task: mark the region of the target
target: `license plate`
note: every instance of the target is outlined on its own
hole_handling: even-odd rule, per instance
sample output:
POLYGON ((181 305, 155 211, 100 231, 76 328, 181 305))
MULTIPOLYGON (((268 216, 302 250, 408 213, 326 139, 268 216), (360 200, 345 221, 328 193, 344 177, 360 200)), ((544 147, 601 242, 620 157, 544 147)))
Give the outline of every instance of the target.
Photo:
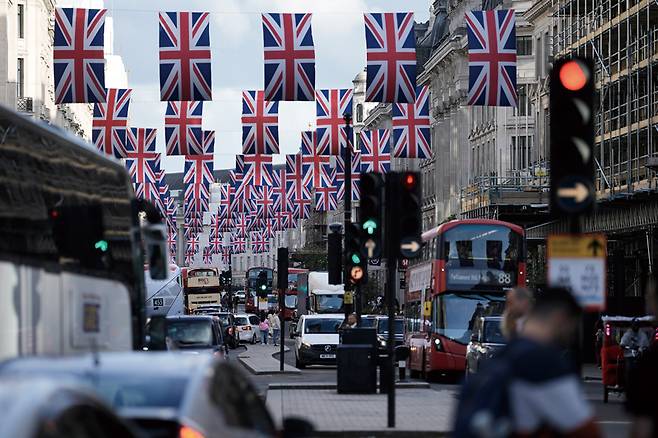
POLYGON ((336 355, 334 354, 320 354, 320 359, 335 359, 336 357, 336 355))
POLYGON ((153 301, 153 306, 156 307, 162 307, 164 304, 164 299, 162 298, 154 298, 153 301))

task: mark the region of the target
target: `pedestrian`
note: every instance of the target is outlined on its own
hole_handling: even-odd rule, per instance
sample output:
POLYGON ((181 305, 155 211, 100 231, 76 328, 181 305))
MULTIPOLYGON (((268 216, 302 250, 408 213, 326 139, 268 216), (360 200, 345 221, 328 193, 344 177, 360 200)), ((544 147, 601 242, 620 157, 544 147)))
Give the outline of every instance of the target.
POLYGON ((461 391, 454 430, 454 437, 565 436, 599 437, 600 433, 594 421, 592 410, 586 400, 573 364, 564 353, 576 332, 581 319, 581 309, 571 293, 561 288, 547 288, 536 300, 526 316, 522 329, 497 356, 486 362, 478 373, 469 376, 461 391))
POLYGON ((639 357, 649 346, 649 342, 648 338, 644 332, 639 330, 639 325, 637 319, 634 318, 629 329, 627 329, 621 339, 620 344, 623 350, 624 360, 625 380, 627 381, 632 373, 634 373, 639 357))
POLYGON ((601 350, 603 345, 604 333, 602 326, 602 321, 599 319, 596 324, 594 338, 594 346, 596 362, 598 368, 601 369, 601 350))
POLYGON ((268 336, 270 327, 269 324, 268 319, 266 318, 264 312, 261 316, 261 320, 259 324, 259 328, 261 340, 262 345, 267 345, 268 341, 268 336))
POLYGON ((522 328, 525 321, 526 317, 532 306, 533 298, 532 292, 528 288, 519 287, 511 289, 507 292, 506 297, 505 308, 502 316, 501 329, 502 333, 508 341, 516 337, 519 332, 522 328))
MULTIPOLYGON (((658 344, 654 341, 640 358, 639 358, 633 374, 629 375, 627 386, 627 397, 626 406, 633 418, 633 424, 631 428, 631 436, 635 438, 646 438, 658 436, 658 372, 658 344)), ((648 310, 654 317, 658 317, 658 298, 657 287, 655 279, 650 277, 647 282, 645 298, 648 310)))
POLYGON ((347 318, 342 324, 340 328, 342 329, 346 329, 355 328, 358 326, 358 321, 357 317, 355 313, 350 313, 347 318))
POLYGON ((279 337, 281 329, 281 324, 280 319, 278 315, 278 311, 272 313, 271 321, 271 325, 273 336, 272 334, 274 346, 277 346, 279 341, 279 337))

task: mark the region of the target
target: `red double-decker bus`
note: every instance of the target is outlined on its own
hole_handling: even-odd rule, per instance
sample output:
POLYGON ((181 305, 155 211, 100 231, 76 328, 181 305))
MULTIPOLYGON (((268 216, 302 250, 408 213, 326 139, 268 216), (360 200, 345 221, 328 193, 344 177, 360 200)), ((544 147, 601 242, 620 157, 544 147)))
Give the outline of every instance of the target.
POLYGON ((503 311, 506 291, 513 287, 525 285, 526 274, 524 229, 516 225, 498 220, 468 219, 448 222, 422 234, 424 244, 422 260, 408 269, 405 295, 406 341, 410 349, 409 366, 412 374, 427 376, 432 373, 464 373, 466 348, 470 340, 474 322, 481 316, 500 315, 503 311))

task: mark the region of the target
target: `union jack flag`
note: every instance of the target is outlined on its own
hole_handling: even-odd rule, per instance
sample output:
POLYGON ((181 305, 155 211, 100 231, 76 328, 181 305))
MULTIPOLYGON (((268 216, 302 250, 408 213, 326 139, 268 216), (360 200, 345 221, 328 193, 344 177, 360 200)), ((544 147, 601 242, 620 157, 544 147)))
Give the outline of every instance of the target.
POLYGON ((272 196, 273 198, 273 210, 276 214, 277 211, 287 211, 291 210, 291 206, 289 204, 287 188, 288 186, 288 176, 285 168, 279 168, 273 172, 274 182, 274 187, 272 196))
POLYGON ((226 265, 230 265, 230 263, 232 252, 232 248, 229 246, 224 246, 222 249, 221 257, 222 264, 226 265))
POLYGON ((242 145, 244 154, 279 154, 278 118, 278 102, 265 102, 263 91, 243 91, 242 98, 242 145))
POLYGON ((234 228, 236 235, 241 237, 246 238, 249 224, 247 219, 244 214, 239 214, 234 217, 234 228))
POLYGON ((211 54, 210 45, 209 14, 205 12, 159 12, 159 48, 160 70, 160 92, 162 101, 199 101, 212 100, 211 79, 211 54))
POLYGON ((314 100, 315 78, 315 55, 311 23, 312 14, 263 14, 264 59, 265 99, 269 101, 310 101, 314 100))
POLYGON ((254 154, 256 155, 244 155, 245 172, 244 177, 244 181, 248 184, 255 186, 272 185, 272 155, 254 154))
POLYGON ((185 264, 186 266, 190 266, 193 262, 194 260, 195 252, 186 250, 185 255, 185 264))
POLYGON ((244 173, 244 156, 239 154, 236 157, 235 162, 235 166, 234 170, 240 174, 244 173))
POLYGON ((317 188, 322 186, 324 181, 323 179, 325 175, 322 171, 322 167, 326 164, 330 163, 330 157, 316 154, 317 134, 313 131, 302 132, 302 140, 301 153, 303 168, 303 173, 310 173, 312 187, 317 188))
POLYGON ((394 104, 392 117, 393 133, 394 157, 415 158, 427 159, 432 157, 430 130, 429 103, 429 87, 423 86, 418 88, 416 94, 417 96, 415 104, 394 104))
MULTIPOLYGON (((360 198, 360 190, 359 185, 361 169, 361 152, 353 152, 352 155, 351 178, 351 185, 352 201, 358 201, 360 198)), ((337 160, 335 179, 336 184, 338 187, 338 191, 337 196, 338 200, 342 200, 345 193, 345 180, 346 182, 345 166, 343 157, 337 157, 336 162, 337 160)))
POLYGON ((185 170, 183 183, 203 184, 208 185, 214 182, 214 178, 213 171, 214 167, 213 163, 214 157, 214 131, 204 131, 204 145, 203 154, 185 156, 185 170))
POLYGON ((515 10, 488 10, 486 11, 467 11, 465 17, 468 37, 469 73, 468 105, 487 106, 517 106, 516 79, 516 53, 515 10))
POLYGON ((235 235, 231 235, 231 239, 230 240, 232 249, 234 254, 238 254, 245 253, 246 251, 246 246, 247 242, 245 237, 243 237, 235 235))
POLYGON ((361 156, 362 172, 369 172, 386 173, 390 170, 391 158, 389 142, 390 138, 390 130, 385 129, 383 130, 363 131, 359 134, 362 142, 361 156))
POLYGON ((321 212, 332 211, 337 209, 337 188, 335 182, 335 170, 328 165, 322 165, 323 179, 323 183, 321 187, 315 187, 315 210, 321 212))
POLYGON ((263 223, 262 232, 264 237, 268 239, 270 239, 274 238, 276 230, 275 228, 275 224, 273 218, 262 219, 263 223))
POLYGON ((180 155, 203 154, 203 137, 202 124, 203 102, 168 102, 165 117, 165 129, 166 155, 180 155))
POLYGON ((292 155, 286 155, 286 190, 288 198, 292 201, 306 197, 306 198, 311 199, 312 182, 311 175, 303 165, 302 155, 300 153, 292 155))
POLYGON ((257 217, 261 219, 269 218, 273 216, 273 207, 274 203, 273 194, 273 188, 269 186, 263 186, 257 189, 255 205, 256 204, 257 209, 257 217))
POLYGON ((220 187, 220 198, 218 210, 218 215, 223 218, 227 218, 231 215, 232 211, 233 191, 233 187, 229 184, 222 184, 220 187))
POLYGON ((55 92, 55 103, 97 103, 106 101, 106 95, 104 71, 104 25, 107 9, 55 8, 55 28, 53 52, 55 92))
POLYGON ((189 212, 194 212, 201 213, 207 211, 209 207, 209 199, 210 197, 209 186, 204 183, 198 184, 188 184, 186 187, 184 196, 185 204, 185 210, 186 214, 189 212))
POLYGON ((190 251, 197 254, 199 246, 199 241, 198 234, 194 233, 188 238, 186 243, 187 249, 187 251, 190 251))
POLYGON ((222 250, 223 244, 223 237, 218 230, 209 235, 209 245, 214 255, 215 254, 220 254, 222 250))
POLYGON ((297 219, 309 219, 310 215, 311 206, 313 202, 312 194, 309 192, 307 198, 305 194, 305 196, 293 201, 293 209, 292 218, 297 219))
POLYGON ((344 114, 352 114, 352 99, 353 91, 350 89, 332 89, 330 90, 319 90, 316 95, 317 129, 317 140, 316 151, 318 155, 342 155, 342 152, 348 143, 348 136, 345 126, 344 114))
POLYGON ((107 89, 107 103, 94 103, 92 127, 92 140, 97 149, 108 155, 118 158, 126 158, 126 136, 130 98, 132 91, 131 89, 107 89))
POLYGON ((205 265, 209 265, 212 263, 213 253, 212 248, 207 246, 208 247, 204 247, 203 252, 203 262, 205 265))
POLYGON ((367 58, 366 101, 371 102, 402 103, 413 103, 415 99, 416 77, 416 48, 414 30, 414 13, 365 13, 366 50, 367 58))
POLYGON ((177 240, 177 233, 175 228, 170 227, 168 231, 167 244, 168 242, 169 251, 171 258, 174 259, 176 258, 177 240))
POLYGON ((253 253, 263 253, 269 251, 269 239, 260 231, 252 231, 250 234, 251 247, 253 253))
POLYGON ((274 216, 272 219, 272 227, 274 231, 285 231, 287 223, 288 217, 284 212, 276 211, 275 212, 274 216))
POLYGON ((160 154, 156 152, 156 144, 157 130, 150 128, 131 128, 127 131, 126 166, 129 170, 133 182, 141 183, 146 182, 157 183, 157 173, 160 169, 160 154))

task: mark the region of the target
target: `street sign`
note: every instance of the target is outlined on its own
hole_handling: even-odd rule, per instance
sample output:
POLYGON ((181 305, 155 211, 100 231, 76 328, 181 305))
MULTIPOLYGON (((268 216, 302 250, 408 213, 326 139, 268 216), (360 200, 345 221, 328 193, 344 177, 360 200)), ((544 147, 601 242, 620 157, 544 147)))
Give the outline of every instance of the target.
POLYGON ((268 302, 267 298, 260 298, 259 296, 258 301, 258 310, 267 311, 268 309, 268 302))
POLYGON ((431 315, 432 305, 431 301, 425 301, 424 303, 423 312, 423 316, 426 317, 430 317, 431 315))
POLYGON ((350 291, 345 291, 344 296, 344 304, 353 304, 353 293, 350 291))
POLYGON ((421 244, 416 240, 409 238, 400 241, 400 254, 407 258, 413 258, 417 255, 421 248, 421 244))
POLYGON ((571 290, 577 300, 585 310, 594 312, 605 310, 606 298, 606 273, 607 241, 605 235, 599 234, 587 234, 579 235, 560 234, 549 236, 547 243, 548 261, 548 282, 550 286, 566 287, 571 290))
POLYGON ((368 260, 368 264, 371 266, 380 266, 381 264, 381 258, 372 258, 368 260))

